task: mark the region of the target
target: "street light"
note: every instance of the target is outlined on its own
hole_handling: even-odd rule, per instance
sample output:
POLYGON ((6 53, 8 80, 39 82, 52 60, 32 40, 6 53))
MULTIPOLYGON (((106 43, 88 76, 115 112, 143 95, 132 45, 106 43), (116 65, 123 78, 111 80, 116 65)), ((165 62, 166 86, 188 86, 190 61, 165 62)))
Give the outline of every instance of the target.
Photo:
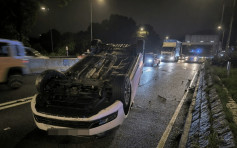
POLYGON ((166 36, 165 39, 168 40, 169 38, 169 36, 166 36))
MULTIPOLYGON (((91 29, 90 27, 91 31, 91 42, 93 39, 93 29, 92 25, 93 19, 93 0, 90 0, 90 4, 91 16, 90 15, 91 19, 91 29)), ((98 0, 99 3, 103 3, 105 1, 103 0, 98 0)))
MULTIPOLYGON (((50 30, 51 42, 51 46, 52 52, 54 52, 53 45, 53 37, 52 33, 51 22, 50 24, 50 30)), ((49 11, 49 8, 47 8, 43 6, 42 5, 41 10, 44 12, 49 11)))
POLYGON ((41 7, 41 10, 45 11, 47 9, 45 7, 41 7))
POLYGON ((137 37, 143 39, 144 39, 148 36, 149 32, 147 30, 146 31, 144 27, 140 27, 138 31, 137 32, 137 37))

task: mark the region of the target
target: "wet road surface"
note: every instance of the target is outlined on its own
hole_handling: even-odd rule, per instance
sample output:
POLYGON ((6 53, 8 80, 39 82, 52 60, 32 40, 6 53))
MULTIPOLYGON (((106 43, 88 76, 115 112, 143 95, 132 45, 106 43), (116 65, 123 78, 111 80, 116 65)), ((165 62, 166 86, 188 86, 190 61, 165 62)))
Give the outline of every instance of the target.
MULTIPOLYGON (((108 147, 112 148, 131 147, 145 147, 154 148, 156 147, 172 116, 180 101, 184 94, 186 89, 199 67, 199 64, 175 63, 162 63, 157 67, 145 67, 143 73, 135 99, 135 102, 131 111, 128 117, 121 126, 109 132, 103 137, 84 137, 62 136, 50 136, 45 132, 37 129, 34 123, 29 103, 15 107, 9 108, 4 110, 0 110, 0 115, 1 119, 0 126, 0 145, 4 147, 31 147, 38 148, 49 147, 53 148, 64 147, 108 147)), ((0 99, 6 99, 1 101, 18 99, 31 96, 36 92, 34 85, 34 80, 37 76, 27 76, 26 78, 27 86, 23 87, 25 90, 10 90, 3 86, 0 86, 0 99)))

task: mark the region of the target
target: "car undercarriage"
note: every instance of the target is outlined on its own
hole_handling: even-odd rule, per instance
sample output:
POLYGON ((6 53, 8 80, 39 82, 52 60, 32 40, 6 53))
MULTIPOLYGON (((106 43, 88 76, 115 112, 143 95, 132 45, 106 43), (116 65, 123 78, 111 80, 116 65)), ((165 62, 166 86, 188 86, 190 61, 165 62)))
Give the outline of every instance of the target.
POLYGON ((123 103, 125 114, 128 112, 131 102, 131 89, 130 76, 131 78, 135 69, 136 71, 138 61, 140 56, 139 55, 143 50, 136 45, 120 44, 104 44, 97 48, 97 53, 91 53, 70 68, 64 73, 53 70, 45 70, 36 80, 36 86, 39 93, 36 98, 36 103, 35 107, 38 112, 50 115, 85 118, 96 114, 103 109, 111 105, 117 100, 119 100, 123 103))

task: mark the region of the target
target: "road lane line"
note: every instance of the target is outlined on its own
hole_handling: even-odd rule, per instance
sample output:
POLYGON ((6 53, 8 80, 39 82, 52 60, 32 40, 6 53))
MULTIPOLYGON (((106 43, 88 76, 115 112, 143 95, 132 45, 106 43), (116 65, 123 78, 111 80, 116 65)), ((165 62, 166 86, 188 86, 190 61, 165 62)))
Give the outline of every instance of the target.
POLYGON ((0 110, 2 110, 13 107, 24 104, 31 102, 31 101, 33 97, 32 95, 31 97, 29 97, 25 98, 12 101, 7 102, 0 104, 0 110))
MULTIPOLYGON (((172 128, 179 113, 184 102, 185 98, 186 98, 189 91, 189 88, 184 95, 175 111, 175 112, 172 117, 169 123, 158 144, 157 148, 162 148, 164 147, 168 137, 172 128)), ((192 85, 195 79, 198 72, 196 72, 189 86, 193 86, 192 85)))
POLYGON ((33 96, 25 98, 24 98, 12 101, 7 102, 0 104, 0 107, 11 104, 19 102, 23 102, 29 100, 33 98, 33 96))
POLYGON ((188 141, 188 136, 191 124, 192 118, 192 111, 195 105, 196 100, 197 92, 199 86, 200 80, 199 76, 197 82, 196 86, 198 86, 195 89, 193 96, 191 105, 190 105, 188 113, 184 127, 184 130, 182 135, 181 138, 179 145, 179 148, 184 148, 186 147, 187 139, 188 141))

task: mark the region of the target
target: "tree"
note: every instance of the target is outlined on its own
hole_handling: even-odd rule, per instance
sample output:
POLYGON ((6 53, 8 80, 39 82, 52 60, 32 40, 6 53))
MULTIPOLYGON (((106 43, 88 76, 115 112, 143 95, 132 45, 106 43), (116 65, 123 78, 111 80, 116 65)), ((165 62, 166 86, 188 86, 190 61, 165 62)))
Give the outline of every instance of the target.
MULTIPOLYGON (((49 30, 48 32, 41 34, 40 39, 40 43, 45 50, 46 51, 49 53, 52 52, 51 36, 51 31, 49 30)), ((58 30, 54 29, 52 29, 53 43, 54 52, 57 52, 58 47, 60 47, 61 39, 62 41, 61 37, 61 33, 58 30)))
MULTIPOLYGON (((94 39, 101 39, 105 43, 124 43, 133 44, 136 39, 136 33, 138 29, 135 21, 131 18, 125 16, 117 15, 111 15, 109 19, 101 22, 103 23, 93 23, 93 33, 94 39)), ((66 55, 65 49, 67 45, 69 49, 69 55, 75 55, 84 53, 88 49, 90 48, 90 25, 86 31, 81 31, 77 33, 65 33, 61 35, 57 30, 53 29, 52 31, 53 35, 54 51, 55 55, 66 55)), ((147 24, 145 27, 149 34, 146 41, 146 49, 150 52, 158 52, 158 49, 161 44, 161 40, 160 40, 159 36, 151 25, 147 24)), ((48 53, 52 52, 51 48, 51 44, 50 31, 42 34, 39 41, 41 46, 36 42, 34 42, 34 46, 41 48, 42 45, 42 51, 46 51, 48 53)))
MULTIPOLYGON (((137 29, 136 22, 131 18, 125 17, 127 16, 115 15, 115 14, 110 16, 109 20, 103 20, 101 24, 97 23, 93 23, 93 34, 94 38, 97 38, 102 39, 103 42, 122 43, 131 43, 132 41, 135 37, 137 29)), ((89 26, 87 31, 89 32, 90 26, 89 26)))
POLYGON ((154 26, 152 26, 148 24, 145 25, 145 30, 149 32, 149 33, 146 40, 146 44, 145 49, 146 47, 146 52, 152 52, 157 53, 159 52, 159 48, 161 47, 162 42, 159 36, 155 31, 153 27, 154 26))
POLYGON ((39 7, 39 5, 37 1, 33 0, 12 0, 8 1, 2 1, 0 6, 1 12, 5 12, 4 13, 0 13, 0 19, 1 17, 0 26, 0 33, 2 38, 16 39, 25 42, 23 43, 27 43, 28 39, 28 35, 31 29, 32 25, 35 21, 37 11, 39 7))

